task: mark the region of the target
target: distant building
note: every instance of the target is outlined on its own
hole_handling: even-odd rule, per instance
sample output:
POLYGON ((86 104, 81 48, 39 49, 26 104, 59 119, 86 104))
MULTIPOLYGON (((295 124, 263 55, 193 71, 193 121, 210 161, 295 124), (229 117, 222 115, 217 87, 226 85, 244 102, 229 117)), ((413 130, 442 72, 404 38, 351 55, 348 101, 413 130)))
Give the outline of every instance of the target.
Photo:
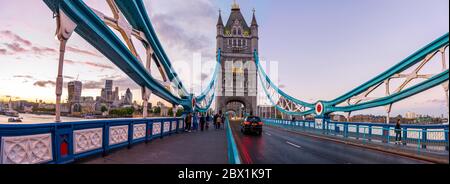
POLYGON ((113 93, 113 101, 119 101, 119 88, 117 87, 115 87, 115 89, 113 93))
POLYGON ((132 105, 133 101, 133 96, 130 89, 128 88, 126 91, 123 101, 124 104, 127 105, 132 105))
POLYGON ((405 114, 405 118, 410 119, 416 119, 417 117, 416 113, 412 112, 408 112, 405 114))
POLYGON ((78 81, 72 81, 68 83, 68 102, 71 103, 76 103, 80 102, 81 95, 82 91, 82 82, 78 81))
POLYGON ((113 97, 113 81, 111 80, 106 80, 105 83, 105 91, 106 101, 111 102, 114 100, 113 97))
POLYGON ((102 101, 106 101, 107 100, 105 88, 102 88, 101 91, 101 99, 102 101))
POLYGON ((80 102, 84 102, 82 103, 89 102, 94 102, 94 100, 95 102, 94 97, 81 97, 80 100, 80 102))

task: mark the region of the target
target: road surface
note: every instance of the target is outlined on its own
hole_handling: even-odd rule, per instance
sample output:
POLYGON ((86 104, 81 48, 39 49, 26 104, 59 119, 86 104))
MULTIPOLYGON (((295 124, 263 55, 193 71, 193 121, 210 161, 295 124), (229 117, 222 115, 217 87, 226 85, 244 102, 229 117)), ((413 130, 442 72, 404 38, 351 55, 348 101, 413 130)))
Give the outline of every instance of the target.
POLYGON ((230 121, 230 123, 241 158, 241 161, 246 164, 418 164, 427 162, 417 160, 410 158, 362 148, 335 142, 310 137, 297 134, 268 126, 263 126, 263 132, 261 136, 255 135, 245 135, 240 132, 239 121, 230 121))

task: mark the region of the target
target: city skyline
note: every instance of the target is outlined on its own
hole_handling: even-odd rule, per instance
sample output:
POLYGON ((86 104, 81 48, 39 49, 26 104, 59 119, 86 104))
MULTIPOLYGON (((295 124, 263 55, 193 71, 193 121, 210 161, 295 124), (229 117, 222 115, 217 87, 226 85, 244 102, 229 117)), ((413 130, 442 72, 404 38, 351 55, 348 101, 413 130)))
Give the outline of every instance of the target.
MULTIPOLYGON (((396 2, 386 1, 376 1, 358 2, 349 0, 338 3, 327 1, 333 5, 321 6, 313 2, 288 1, 284 3, 275 3, 271 1, 262 1, 257 4, 249 0, 238 1, 248 23, 253 9, 255 7, 260 27, 260 49, 261 57, 270 61, 279 61, 279 82, 283 90, 295 97, 311 102, 332 99, 345 92, 370 79, 444 33, 448 31, 448 1, 435 0, 433 4, 421 1, 396 2), (407 9, 418 10, 431 7, 437 10, 432 12, 408 11, 407 9), (304 90, 297 80, 302 77, 309 89, 304 90), (272 12, 291 12, 288 14, 274 14, 272 12), (329 82, 330 77, 339 82, 329 82), (400 5, 408 7, 403 11, 400 5), (359 17, 352 16, 357 11, 359 17), (383 13, 378 12, 383 7, 383 13), (320 49, 327 54, 321 54, 320 49), (295 71, 302 68, 302 72, 295 71)), ((0 20, 5 21, 5 27, 0 29, 0 63, 3 67, 0 76, 0 98, 10 95, 32 101, 39 99, 49 102, 54 102, 54 80, 56 76, 57 53, 58 43, 52 36, 56 26, 47 7, 41 2, 17 1, 26 9, 32 7, 38 16, 25 15, 21 18, 14 10, 13 5, 6 3, 0 9, 0 20), (29 26, 37 27, 32 33, 27 30, 29 26), (26 93, 33 89, 33 94, 26 93)), ((162 43, 180 76, 191 76, 176 64, 184 60, 191 61, 193 52, 198 52, 208 61, 214 58, 215 48, 215 26, 220 8, 224 17, 228 16, 232 1, 217 1, 196 0, 187 2, 176 2, 181 6, 171 7, 172 1, 145 1, 147 8, 154 11, 148 12, 162 43), (191 26, 183 22, 199 22, 191 26), (196 8, 189 9, 194 3, 196 8)), ((136 85, 122 72, 78 35, 74 34, 69 44, 64 71, 66 83, 78 76, 86 87, 81 96, 96 96, 107 78, 117 81, 123 95, 127 87, 131 89, 136 100, 140 102, 140 88, 136 85)), ((445 96, 440 86, 395 105, 393 114, 403 114, 407 111, 422 112, 435 115, 446 114, 445 96)), ((209 72, 195 74, 194 80, 188 77, 180 77, 184 83, 191 87, 190 83, 199 78, 209 82, 209 72)), ((89 0, 85 2, 98 10, 107 9, 106 3, 89 0)), ((383 114, 383 107, 366 111, 383 114)), ((65 85, 63 99, 67 99, 67 85, 65 85)), ((159 99, 152 95, 151 102, 155 104, 159 99)), ((206 64, 213 66, 213 61, 206 64)))

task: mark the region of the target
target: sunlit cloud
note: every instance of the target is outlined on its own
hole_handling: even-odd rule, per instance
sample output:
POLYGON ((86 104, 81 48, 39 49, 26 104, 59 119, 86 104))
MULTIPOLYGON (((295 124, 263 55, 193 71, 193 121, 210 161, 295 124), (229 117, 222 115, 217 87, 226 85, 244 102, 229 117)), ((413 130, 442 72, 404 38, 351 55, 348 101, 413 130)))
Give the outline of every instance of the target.
POLYGON ((31 41, 27 40, 16 34, 15 34, 12 32, 8 30, 2 30, 4 31, 0 31, 0 38, 6 39, 5 38, 15 41, 13 42, 15 42, 26 45, 26 46, 30 46, 32 45, 31 41))
POLYGON ((56 85, 57 84, 53 81, 48 80, 46 81, 37 81, 33 84, 34 86, 43 87, 52 87, 56 85))
POLYGON ((102 56, 92 51, 85 50, 70 46, 69 45, 66 49, 66 50, 71 52, 83 54, 93 56, 100 57, 102 56))

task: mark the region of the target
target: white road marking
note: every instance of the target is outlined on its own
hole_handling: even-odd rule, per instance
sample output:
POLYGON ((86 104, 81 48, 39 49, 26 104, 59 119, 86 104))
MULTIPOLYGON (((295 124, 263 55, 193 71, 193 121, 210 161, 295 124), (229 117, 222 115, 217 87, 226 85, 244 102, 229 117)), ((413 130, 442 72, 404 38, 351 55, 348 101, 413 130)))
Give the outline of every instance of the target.
POLYGON ((266 135, 271 136, 271 134, 266 132, 265 133, 266 135))
POLYGON ((286 141, 286 143, 297 148, 301 148, 301 146, 295 144, 288 141, 286 141))

